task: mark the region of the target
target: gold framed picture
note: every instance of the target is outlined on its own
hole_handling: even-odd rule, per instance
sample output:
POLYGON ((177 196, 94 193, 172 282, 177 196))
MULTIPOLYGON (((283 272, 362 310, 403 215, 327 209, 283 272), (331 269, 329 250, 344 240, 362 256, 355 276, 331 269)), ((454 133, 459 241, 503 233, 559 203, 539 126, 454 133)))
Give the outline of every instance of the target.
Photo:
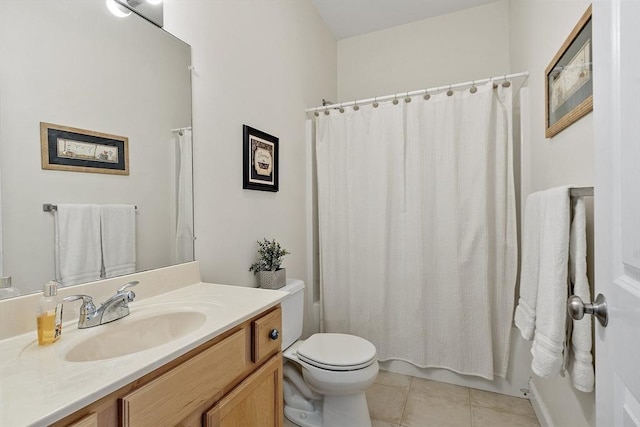
POLYGON ((120 136, 48 123, 40 122, 42 169, 81 172, 124 175, 129 175, 128 148, 128 138, 120 136))
POLYGON ((545 71, 545 136, 549 138, 557 134, 588 113, 593 110, 593 67, 592 44, 592 8, 589 6, 545 71))

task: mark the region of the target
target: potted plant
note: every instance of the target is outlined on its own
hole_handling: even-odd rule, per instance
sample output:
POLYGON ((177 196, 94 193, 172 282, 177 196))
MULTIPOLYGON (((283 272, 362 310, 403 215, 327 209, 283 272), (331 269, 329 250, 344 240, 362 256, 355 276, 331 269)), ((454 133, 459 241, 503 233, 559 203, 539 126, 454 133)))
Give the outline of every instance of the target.
POLYGON ((284 256, 291 253, 284 249, 274 238, 270 241, 265 238, 261 241, 257 241, 259 246, 258 253, 258 261, 254 263, 250 266, 249 271, 253 271, 254 275, 258 275, 258 280, 260 288, 275 289, 283 287, 286 283, 286 269, 280 267, 284 256))

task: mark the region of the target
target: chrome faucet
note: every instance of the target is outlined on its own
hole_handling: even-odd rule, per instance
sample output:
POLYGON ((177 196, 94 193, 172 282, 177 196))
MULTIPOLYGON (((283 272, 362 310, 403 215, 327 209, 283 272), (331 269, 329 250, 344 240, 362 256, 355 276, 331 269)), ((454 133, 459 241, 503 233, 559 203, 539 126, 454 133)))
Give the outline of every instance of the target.
POLYGON ((63 302, 69 302, 82 299, 83 303, 80 309, 80 314, 78 324, 78 329, 90 328, 117 320, 130 314, 128 303, 133 301, 136 295, 133 291, 127 289, 135 286, 140 282, 136 281, 132 281, 119 288, 115 295, 109 298, 97 309, 91 297, 87 295, 72 295, 62 299, 63 302))

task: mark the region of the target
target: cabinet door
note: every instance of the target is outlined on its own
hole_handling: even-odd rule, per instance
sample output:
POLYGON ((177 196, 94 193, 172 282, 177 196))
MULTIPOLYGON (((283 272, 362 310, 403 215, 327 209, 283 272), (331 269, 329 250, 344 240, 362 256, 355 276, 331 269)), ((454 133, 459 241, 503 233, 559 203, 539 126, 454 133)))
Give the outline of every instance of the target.
POLYGON ((98 419, 96 413, 92 413, 73 423, 68 425, 68 427, 98 427, 98 419))
POLYGON ((283 427, 282 354, 278 354, 239 385, 222 399, 209 411, 204 416, 204 427, 283 427))
POLYGON ((248 363, 246 359, 246 330, 242 329, 149 383, 122 397, 122 427, 150 427, 175 425, 208 401, 223 394, 223 389, 246 371, 248 363))

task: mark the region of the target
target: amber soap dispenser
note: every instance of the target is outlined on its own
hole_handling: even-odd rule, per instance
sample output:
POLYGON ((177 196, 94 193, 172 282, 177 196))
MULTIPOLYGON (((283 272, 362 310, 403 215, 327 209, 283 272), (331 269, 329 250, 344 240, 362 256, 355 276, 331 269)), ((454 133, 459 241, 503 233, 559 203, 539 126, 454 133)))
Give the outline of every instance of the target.
POLYGON ((57 283, 52 281, 44 285, 43 290, 43 297, 38 304, 37 317, 37 332, 39 345, 44 345, 53 343, 60 338, 62 331, 62 304, 57 302, 56 298, 57 292, 57 283))

